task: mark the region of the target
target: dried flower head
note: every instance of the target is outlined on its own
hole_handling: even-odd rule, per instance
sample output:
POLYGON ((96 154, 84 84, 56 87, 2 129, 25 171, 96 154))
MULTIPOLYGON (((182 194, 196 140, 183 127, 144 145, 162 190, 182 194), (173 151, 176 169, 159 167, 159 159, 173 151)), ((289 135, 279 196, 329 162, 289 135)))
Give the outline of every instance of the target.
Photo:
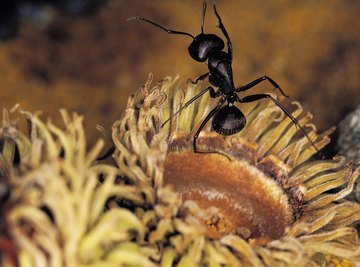
MULTIPOLYGON (((6 111, 0 133, 3 144, 0 160, 0 172, 11 188, 11 194, 6 203, 7 240, 12 243, 14 249, 6 251, 3 261, 9 266, 280 266, 323 266, 332 260, 350 264, 360 262, 360 244, 353 224, 360 219, 360 204, 343 199, 351 190, 360 169, 353 171, 342 156, 331 160, 309 160, 316 151, 277 107, 265 101, 240 106, 249 123, 243 131, 233 136, 224 137, 207 128, 199 135, 199 149, 218 153, 193 154, 191 142, 193 134, 214 103, 206 96, 186 109, 161 129, 161 124, 185 102, 201 89, 202 85, 190 85, 184 90, 179 90, 176 79, 167 78, 151 89, 151 78, 136 95, 130 97, 123 117, 114 124, 112 135, 116 150, 114 156, 116 167, 95 162, 102 146, 101 141, 87 152, 81 117, 77 115, 71 117, 62 110, 66 129, 61 129, 50 123, 44 124, 37 115, 23 112, 31 123, 31 132, 28 137, 10 123, 6 111), (15 144, 19 151, 19 159, 14 163, 15 144)), ((311 114, 304 115, 300 105, 296 103, 293 113, 319 148, 327 144, 329 131, 318 135, 314 126, 310 124, 311 114)))
MULTIPOLYGON (((130 98, 123 118, 113 125, 113 138, 117 150, 114 158, 120 170, 126 170, 127 176, 150 182, 155 190, 164 190, 169 186, 180 195, 183 203, 166 207, 172 212, 157 213, 155 233, 163 233, 155 240, 167 251, 172 251, 171 264, 167 265, 186 263, 195 266, 207 265, 212 266, 241 266, 245 264, 252 266, 296 266, 323 264, 331 257, 341 257, 355 262, 359 261, 360 249, 356 229, 352 226, 360 217, 358 213, 360 205, 342 199, 350 193, 360 169, 352 173, 351 166, 340 156, 330 160, 308 160, 316 151, 292 123, 274 104, 266 101, 240 106, 249 121, 242 133, 226 137, 213 132, 209 126, 200 136, 198 144, 202 151, 219 152, 215 153, 195 154, 192 149, 193 135, 214 103, 207 95, 199 101, 186 109, 161 129, 160 125, 202 88, 191 84, 184 90, 176 90, 176 79, 167 78, 150 90, 151 78, 137 95, 130 98)), ((299 103, 294 102, 296 108, 292 113, 299 121, 301 125, 309 130, 308 134, 319 149, 329 142, 328 136, 333 129, 318 135, 315 126, 310 124, 311 114, 302 115, 303 111, 299 103)), ((161 202, 161 194, 157 193, 155 201, 161 202)))
POLYGON ((103 145, 100 141, 88 152, 86 148, 86 142, 82 124, 83 117, 74 114, 71 118, 65 111, 61 111, 65 125, 64 131, 49 122, 45 125, 37 115, 22 111, 32 125, 29 137, 22 133, 15 124, 10 123, 8 113, 4 111, 4 121, 0 131, 3 147, 0 159, 0 172, 2 176, 2 182, 6 180, 12 190, 5 206, 5 221, 8 239, 2 239, 0 245, 4 252, 2 266, 34 266, 38 267, 57 266, 155 266, 147 257, 147 248, 139 246, 145 235, 145 227, 136 214, 126 208, 112 208, 112 202, 119 198, 124 202, 129 201, 140 205, 144 203, 141 188, 125 185, 123 181, 119 181, 119 172, 116 168, 106 165, 93 165, 103 145), (14 164, 15 144, 18 150, 19 162, 14 164))

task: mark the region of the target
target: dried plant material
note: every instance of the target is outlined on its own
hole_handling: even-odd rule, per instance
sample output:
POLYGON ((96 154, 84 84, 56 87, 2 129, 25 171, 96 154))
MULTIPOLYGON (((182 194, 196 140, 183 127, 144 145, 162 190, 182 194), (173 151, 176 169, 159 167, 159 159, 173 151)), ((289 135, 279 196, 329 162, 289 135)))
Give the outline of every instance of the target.
MULTIPOLYGON (((187 108, 162 128, 161 124, 198 91, 202 89, 202 85, 190 85, 184 90, 178 90, 177 79, 167 78, 151 89, 151 78, 136 95, 130 97, 122 118, 113 125, 112 137, 116 148, 114 156, 116 166, 95 162, 103 145, 101 141, 88 151, 82 125, 82 117, 75 114, 71 117, 62 110, 65 128, 61 129, 49 122, 44 124, 37 115, 22 112, 30 123, 30 135, 22 133, 5 112, 0 134, 3 143, 0 164, 1 177, 11 189, 11 195, 5 204, 7 211, 5 215, 8 242, 12 244, 12 250, 6 250, 3 259, 4 266, 323 266, 332 262, 360 263, 360 246, 354 225, 360 218, 360 204, 343 199, 351 192, 360 169, 353 171, 343 156, 330 160, 310 160, 315 150, 290 121, 271 103, 265 101, 239 106, 247 118, 248 123, 244 131, 232 136, 224 137, 206 128, 198 139, 199 149, 218 153, 194 154, 192 150, 192 136, 214 103, 206 96, 187 108), (19 160, 14 162, 15 146, 18 150, 19 160)), ((295 103, 294 115, 320 149, 329 141, 328 136, 332 129, 319 135, 310 123, 311 115, 303 113, 300 104, 295 103)))
MULTIPOLYGON (((359 169, 352 173, 351 166, 340 156, 331 160, 310 160, 316 151, 287 117, 281 116, 281 111, 272 103, 262 101, 257 103, 239 106, 246 116, 249 123, 243 131, 233 136, 224 137, 212 131, 209 124, 198 140, 198 146, 203 151, 215 151, 219 153, 201 154, 194 154, 192 150, 192 138, 197 128, 214 103, 207 95, 183 111, 161 129, 160 125, 203 87, 190 84, 185 90, 176 90, 176 79, 167 78, 150 90, 149 82, 136 97, 129 99, 128 106, 122 119, 114 125, 113 138, 117 149, 114 157, 120 169, 134 170, 133 176, 152 181, 155 188, 161 188, 166 184, 179 193, 185 205, 190 202, 195 211, 187 208, 187 212, 196 217, 203 226, 200 228, 197 221, 192 231, 187 227, 185 233, 176 228, 170 233, 170 251, 176 251, 173 263, 191 262, 195 267, 203 264, 235 266, 239 265, 266 266, 295 266, 317 265, 313 257, 319 253, 326 259, 330 255, 358 262, 360 250, 356 231, 353 225, 359 218, 360 205, 342 199, 351 192, 355 179, 359 173, 359 169), (205 235, 205 240, 197 257, 190 256, 190 249, 197 244, 199 235, 205 235), (171 239, 176 239, 177 243, 172 243, 171 239), (141 167, 142 174, 137 173, 141 167)), ((317 134, 315 126, 310 124, 312 115, 304 113, 299 103, 294 102, 295 109, 292 113, 306 129, 317 147, 321 148, 329 142, 329 134, 335 129, 331 129, 321 134, 317 134)), ((164 245, 169 242, 164 234, 164 245)), ((178 225, 176 216, 171 220, 178 225)))

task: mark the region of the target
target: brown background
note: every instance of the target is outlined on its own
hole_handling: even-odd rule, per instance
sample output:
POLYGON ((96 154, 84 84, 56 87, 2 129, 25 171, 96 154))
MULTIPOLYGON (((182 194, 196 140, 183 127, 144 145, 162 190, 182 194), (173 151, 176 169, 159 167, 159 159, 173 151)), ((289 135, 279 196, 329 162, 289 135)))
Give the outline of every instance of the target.
MULTIPOLYGON (((24 109, 32 111, 41 110, 55 120, 59 119, 58 109, 64 108, 84 114, 87 134, 92 141, 100 136, 95 129, 97 122, 109 129, 114 120, 118 119, 125 106, 127 97, 145 82, 149 72, 153 72, 157 81, 166 76, 180 74, 184 82, 207 71, 206 65, 193 61, 188 54, 187 47, 191 41, 189 37, 169 35, 150 25, 136 21, 126 22, 126 18, 137 15, 152 19, 169 28, 190 32, 195 35, 200 32, 202 1, 127 1, 109 0, 95 15, 78 18, 71 17, 61 14, 47 25, 23 22, 18 37, 5 42, 0 42, 0 108, 9 108, 19 102, 24 109)), ((300 100, 303 105, 314 113, 315 121, 319 129, 324 130, 335 124, 360 103, 360 21, 359 17, 360 1, 353 0, 261 1, 243 1, 217 1, 218 10, 233 42, 234 56, 233 68, 235 84, 241 85, 265 74, 277 81, 293 100, 300 100)), ((221 36, 210 0, 204 30, 221 36)), ((255 91, 272 91, 271 87, 266 83, 255 91)))

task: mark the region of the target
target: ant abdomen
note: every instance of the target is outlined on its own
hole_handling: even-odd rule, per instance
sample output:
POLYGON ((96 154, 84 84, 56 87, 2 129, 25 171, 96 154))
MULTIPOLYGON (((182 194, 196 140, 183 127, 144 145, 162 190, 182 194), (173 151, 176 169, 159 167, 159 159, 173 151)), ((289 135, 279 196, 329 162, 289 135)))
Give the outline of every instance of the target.
POLYGON ((213 129, 218 133, 222 135, 232 135, 239 132, 240 131, 245 127, 246 123, 246 118, 244 114, 235 106, 225 105, 227 106, 222 107, 214 116, 212 122, 213 129))
POLYGON ((190 56, 195 60, 199 62, 205 62, 209 57, 211 52, 216 51, 220 51, 224 49, 225 45, 224 46, 224 41, 219 37, 213 34, 199 34, 201 35, 196 36, 194 40, 190 45, 188 49, 190 56))

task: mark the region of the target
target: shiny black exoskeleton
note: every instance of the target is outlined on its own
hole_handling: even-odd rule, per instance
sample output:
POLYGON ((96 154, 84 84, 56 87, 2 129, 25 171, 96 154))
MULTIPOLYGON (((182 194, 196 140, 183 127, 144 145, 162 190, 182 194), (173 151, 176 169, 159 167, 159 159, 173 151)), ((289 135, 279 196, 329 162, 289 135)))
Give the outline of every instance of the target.
POLYGON ((221 135, 232 135, 242 130, 246 124, 246 116, 233 104, 237 102, 242 103, 251 102, 267 98, 274 102, 298 127, 317 152, 318 150, 315 145, 301 126, 288 110, 269 94, 254 94, 240 98, 237 93, 248 90, 260 83, 266 80, 272 84, 282 95, 287 97, 283 91, 276 82, 267 76, 263 76, 245 85, 238 87, 234 87, 232 67, 232 43, 214 3, 214 11, 219 23, 219 27, 226 39, 227 45, 227 51, 224 51, 225 47, 225 43, 221 38, 214 34, 204 34, 204 22, 207 5, 206 0, 203 0, 203 6, 201 24, 201 33, 195 37, 189 33, 167 29, 157 23, 141 17, 131 17, 127 20, 140 20, 151 24, 165 31, 170 34, 185 35, 191 37, 193 40, 188 49, 190 55, 195 61, 202 62, 207 61, 208 67, 208 72, 198 77, 194 82, 195 83, 208 78, 211 85, 196 95, 191 99, 180 109, 161 125, 163 126, 177 114, 196 100, 203 95, 208 92, 212 98, 220 97, 221 99, 213 110, 211 110, 202 123, 195 134, 193 142, 194 152, 200 152, 197 148, 196 142, 201 131, 209 120, 213 118, 212 123, 213 129, 221 135), (218 88, 217 92, 212 86, 218 88), (225 101, 227 103, 224 107, 225 101))

